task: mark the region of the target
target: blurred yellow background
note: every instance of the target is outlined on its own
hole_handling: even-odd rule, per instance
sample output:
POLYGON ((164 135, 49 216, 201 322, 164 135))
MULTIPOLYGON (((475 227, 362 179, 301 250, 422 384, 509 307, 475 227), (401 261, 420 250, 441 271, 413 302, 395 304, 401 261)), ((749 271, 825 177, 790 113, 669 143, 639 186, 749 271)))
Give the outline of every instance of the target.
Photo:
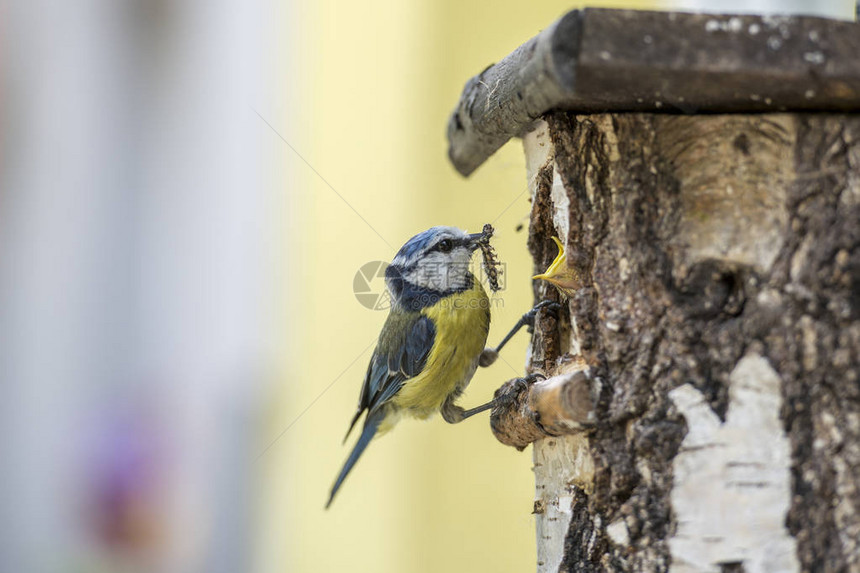
MULTIPOLYGON (((359 572, 528 571, 535 567, 531 453, 502 446, 492 437, 486 414, 452 427, 437 417, 425 422, 404 419, 393 432, 373 442, 345 483, 330 510, 322 510, 330 487, 356 436, 341 447, 373 346, 387 312, 365 309, 353 296, 353 279, 360 266, 369 261, 389 261, 400 246, 415 233, 435 225, 454 225, 477 232, 488 221, 498 230, 494 243, 509 275, 493 312, 489 343, 495 344, 531 305, 531 264, 526 248, 527 229, 514 230, 530 213, 522 150, 517 140, 507 145, 466 181, 447 162, 446 122, 467 79, 502 58, 575 5, 562 1, 533 3, 448 1, 354 3, 346 1, 298 2, 290 9, 292 41, 280 47, 296 58, 289 63, 296 73, 282 79, 289 96, 279 119, 279 131, 319 175, 282 142, 273 139, 290 174, 290 250, 286 264, 293 279, 281 322, 286 326, 278 394, 273 401, 266 439, 290 427, 259 461, 267 469, 260 497, 264 524, 259 555, 263 571, 355 571, 359 572)), ((503 381, 522 374, 527 336, 521 333, 492 368, 479 370, 461 402, 467 408, 485 402, 503 381)), ((608 2, 589 5, 646 8, 654 2, 608 2)))

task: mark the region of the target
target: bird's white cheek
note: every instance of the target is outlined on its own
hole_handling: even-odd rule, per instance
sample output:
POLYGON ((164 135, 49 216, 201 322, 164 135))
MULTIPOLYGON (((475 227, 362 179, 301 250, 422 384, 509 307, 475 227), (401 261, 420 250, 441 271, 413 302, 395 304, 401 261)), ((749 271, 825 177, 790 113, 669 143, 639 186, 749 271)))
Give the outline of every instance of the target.
POLYGON ((417 267, 405 276, 406 280, 411 283, 424 288, 443 291, 445 290, 449 281, 448 270, 445 260, 435 254, 430 256, 425 257, 417 267))
POLYGON ((444 255, 440 253, 435 253, 426 257, 414 270, 405 275, 406 281, 421 287, 443 292, 460 289, 465 285, 470 265, 470 255, 464 248, 462 253, 454 253, 450 255, 444 255))

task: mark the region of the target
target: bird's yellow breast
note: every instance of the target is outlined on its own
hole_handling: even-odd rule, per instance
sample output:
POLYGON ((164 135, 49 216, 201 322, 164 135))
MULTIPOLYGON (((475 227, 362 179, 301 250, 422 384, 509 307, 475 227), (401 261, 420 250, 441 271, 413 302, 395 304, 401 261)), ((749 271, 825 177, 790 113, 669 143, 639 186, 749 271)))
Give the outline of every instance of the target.
POLYGON ((424 419, 440 409, 446 398, 453 393, 459 394, 468 384, 474 374, 479 356, 485 347, 490 322, 489 299, 481 283, 475 279, 471 289, 445 297, 436 304, 425 308, 420 311, 434 323, 436 330, 435 340, 423 370, 420 374, 408 380, 392 400, 396 408, 404 410, 415 417, 424 419))

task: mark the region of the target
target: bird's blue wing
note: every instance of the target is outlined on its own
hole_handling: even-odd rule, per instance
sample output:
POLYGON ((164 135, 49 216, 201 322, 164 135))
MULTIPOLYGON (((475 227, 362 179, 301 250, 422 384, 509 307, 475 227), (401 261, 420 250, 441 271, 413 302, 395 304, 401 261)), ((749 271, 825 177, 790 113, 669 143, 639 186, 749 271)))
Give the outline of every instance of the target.
POLYGON ((386 414, 383 405, 400 390, 406 380, 415 376, 422 371, 435 341, 436 331, 433 321, 419 313, 404 313, 393 310, 385 324, 377 346, 371 359, 361 392, 358 408, 347 433, 347 437, 363 412, 367 411, 367 416, 360 436, 336 480, 332 488, 326 507, 330 506, 335 495, 346 477, 376 433, 386 414))
POLYGON ((378 344, 371 358, 361 391, 358 407, 347 433, 347 437, 363 412, 368 410, 368 419, 380 410, 383 405, 400 390, 405 381, 419 374, 423 369, 436 338, 436 329, 432 321, 428 317, 416 312, 405 313, 392 310, 381 333, 378 344))

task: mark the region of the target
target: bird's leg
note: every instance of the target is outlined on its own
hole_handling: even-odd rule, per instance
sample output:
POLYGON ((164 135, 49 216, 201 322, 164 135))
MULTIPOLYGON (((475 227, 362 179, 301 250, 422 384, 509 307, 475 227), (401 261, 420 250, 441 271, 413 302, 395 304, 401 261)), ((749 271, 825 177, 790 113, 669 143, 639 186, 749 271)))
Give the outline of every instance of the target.
POLYGON ((524 314, 496 348, 485 348, 482 352, 479 358, 479 366, 484 367, 492 365, 498 357, 499 352, 514 335, 524 326, 533 327, 538 313, 541 309, 547 308, 557 312, 561 307, 560 303, 550 300, 546 300, 541 302, 524 314))
POLYGON ((505 406, 511 403, 528 385, 537 381, 538 377, 546 379, 544 375, 535 373, 525 377, 512 380, 513 384, 507 384, 503 387, 505 391, 496 395, 494 399, 482 405, 466 410, 461 407, 453 403, 456 397, 450 396, 443 404, 441 411, 442 416, 445 421, 451 424, 456 424, 474 415, 497 406, 505 406))
POLYGON ((477 407, 466 410, 459 406, 455 405, 451 399, 447 399, 444 403, 441 409, 441 413, 444 420, 450 424, 456 424, 474 415, 487 410, 493 407, 495 402, 491 401, 477 407))

